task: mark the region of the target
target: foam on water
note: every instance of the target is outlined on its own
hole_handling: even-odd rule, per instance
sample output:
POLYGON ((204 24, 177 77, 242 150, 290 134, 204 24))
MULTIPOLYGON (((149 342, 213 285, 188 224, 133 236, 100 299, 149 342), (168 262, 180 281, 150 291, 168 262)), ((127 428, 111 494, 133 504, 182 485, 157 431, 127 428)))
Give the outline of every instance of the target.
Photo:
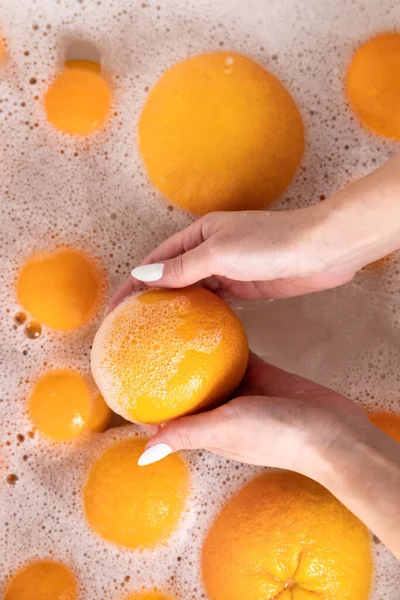
MULTIPOLYGON (((19 268, 31 253, 69 244, 91 254, 109 275, 109 290, 114 290, 148 251, 174 231, 189 223, 191 217, 167 205, 149 184, 137 151, 136 124, 149 88, 166 68, 192 54, 222 49, 249 54, 281 78, 299 105, 306 126, 306 152, 300 172, 275 208, 292 208, 318 202, 350 181, 375 168, 395 152, 397 145, 364 132, 349 110, 344 95, 344 74, 354 49, 373 34, 400 26, 400 4, 394 0, 330 1, 262 0, 178 0, 167 2, 120 0, 44 0, 0 0, 0 29, 7 43, 7 53, 0 66, 0 189, 2 204, 0 242, 2 310, 0 425, 0 594, 6 575, 31 559, 49 557, 65 562, 76 572, 84 599, 120 598, 129 591, 155 586, 185 600, 204 598, 198 557, 205 530, 223 502, 258 470, 202 453, 188 455, 194 487, 186 516, 167 546, 140 553, 126 551, 106 543, 91 532, 82 514, 82 489, 91 459, 115 437, 130 436, 135 428, 123 428, 73 444, 54 445, 33 434, 26 410, 29 392, 38 375, 52 368, 72 368, 88 374, 90 346, 99 321, 64 336, 43 326, 39 339, 28 339, 13 318, 21 308, 16 301, 14 283, 19 268), (99 52, 103 71, 113 90, 113 108, 107 127, 86 140, 66 137, 48 125, 43 106, 43 94, 78 42, 99 52)), ((251 346, 270 361, 338 389, 368 408, 398 409, 400 393, 399 346, 400 264, 396 255, 382 264, 363 271, 353 283, 337 290, 298 299, 237 307, 249 333, 251 346)), ((400 585, 400 567, 387 550, 374 541, 375 573, 373 600, 398 600, 400 585)))

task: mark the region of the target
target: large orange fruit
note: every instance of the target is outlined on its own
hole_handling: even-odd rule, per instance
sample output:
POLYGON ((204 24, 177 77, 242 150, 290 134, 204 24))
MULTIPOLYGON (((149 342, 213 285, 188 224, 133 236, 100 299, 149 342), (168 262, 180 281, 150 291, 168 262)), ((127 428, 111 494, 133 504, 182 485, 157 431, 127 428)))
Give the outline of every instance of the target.
POLYGON ((300 475, 288 472, 270 472, 253 479, 226 504, 212 526, 204 543, 202 561, 204 583, 210 600, 313 600, 320 598, 327 600, 367 600, 371 584, 372 564, 369 535, 364 525, 322 486, 300 475))
POLYGON ((164 196, 181 207, 197 214, 218 210, 240 210, 264 208, 281 194, 291 181, 300 163, 304 146, 304 135, 302 119, 291 95, 275 76, 250 58, 230 52, 215 52, 192 57, 175 65, 165 72, 150 92, 139 122, 139 139, 140 151, 151 180, 164 196))
POLYGON ((371 422, 400 444, 400 415, 395 414, 391 413, 373 413, 368 415, 371 422))
POLYGON ((117 307, 104 321, 95 338, 92 353, 92 369, 94 377, 108 405, 116 412, 131 421, 146 423, 160 423, 186 413, 204 408, 217 401, 226 399, 239 384, 245 372, 248 358, 248 345, 245 332, 239 320, 223 300, 203 288, 191 287, 179 290, 151 290, 130 298, 117 307))

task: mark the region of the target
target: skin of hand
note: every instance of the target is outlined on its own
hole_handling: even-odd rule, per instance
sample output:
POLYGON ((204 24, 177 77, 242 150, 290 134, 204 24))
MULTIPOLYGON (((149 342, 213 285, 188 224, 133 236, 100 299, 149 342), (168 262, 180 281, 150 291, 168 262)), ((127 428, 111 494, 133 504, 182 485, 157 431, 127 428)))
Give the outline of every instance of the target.
POLYGON ((204 449, 225 457, 246 463, 293 470, 318 481, 330 491, 371 529, 400 560, 400 445, 372 424, 362 409, 341 394, 305 379, 267 364, 252 354, 247 372, 236 398, 217 408, 201 414, 182 417, 168 424, 152 437, 138 464, 145 465, 160 459, 174 451, 185 449, 204 449))
POLYGON ((220 289, 240 298, 250 300, 290 297, 339 286, 351 280, 360 268, 400 248, 400 154, 382 167, 352 184, 331 198, 317 205, 302 209, 287 211, 219 212, 206 215, 165 241, 146 257, 140 267, 134 269, 130 278, 118 291, 110 303, 110 310, 145 282, 147 286, 166 287, 184 287, 200 281, 214 291, 220 289))

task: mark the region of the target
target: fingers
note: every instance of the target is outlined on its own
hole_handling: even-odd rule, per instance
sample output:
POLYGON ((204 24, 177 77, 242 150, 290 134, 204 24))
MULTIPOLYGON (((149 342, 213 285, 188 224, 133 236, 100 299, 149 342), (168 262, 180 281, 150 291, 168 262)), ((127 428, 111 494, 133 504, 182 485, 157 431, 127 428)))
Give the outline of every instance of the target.
POLYGON ((184 229, 174 234, 158 246, 143 260, 141 264, 145 265, 162 262, 192 250, 206 241, 209 227, 207 225, 212 219, 211 215, 199 219, 184 229))
POLYGON ((221 407, 214 410, 196 415, 192 415, 178 419, 166 425, 163 429, 153 436, 147 445, 147 448, 139 460, 139 465, 144 466, 160 460, 173 452, 180 450, 190 450, 204 448, 227 448, 231 447, 230 434, 230 424, 226 418, 226 411, 221 410, 226 407, 221 407))
POLYGON ((138 280, 144 282, 149 286, 155 285, 156 286, 177 288, 184 287, 194 284, 203 279, 212 275, 212 260, 207 243, 202 243, 201 245, 184 253, 160 263, 153 263, 140 266, 132 270, 132 276, 138 280))
POLYGON ((183 230, 178 232, 162 243, 143 260, 140 266, 133 269, 132 275, 117 291, 110 301, 108 312, 110 312, 127 297, 135 291, 140 289, 145 282, 148 286, 177 287, 183 287, 197 282, 208 275, 201 275, 209 272, 211 261, 208 256, 207 248, 202 248, 212 229, 212 224, 215 216, 207 215, 183 230), (198 248, 200 249, 190 256, 186 255, 198 248))

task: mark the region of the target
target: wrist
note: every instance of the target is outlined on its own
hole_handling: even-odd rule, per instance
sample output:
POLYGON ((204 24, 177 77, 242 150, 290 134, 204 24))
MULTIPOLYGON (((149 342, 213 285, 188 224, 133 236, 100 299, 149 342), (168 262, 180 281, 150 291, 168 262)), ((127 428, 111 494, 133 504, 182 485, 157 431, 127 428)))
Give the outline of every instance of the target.
POLYGON ((329 447, 320 449, 318 453, 318 468, 315 479, 325 487, 352 512, 400 558, 400 445, 369 422, 356 429, 345 428, 342 435, 335 440, 329 447))
POLYGON ((372 173, 350 185, 328 200, 315 207, 318 214, 316 232, 319 246, 325 249, 324 259, 330 270, 355 272, 367 265, 383 257, 400 248, 400 155, 397 156, 372 173))

